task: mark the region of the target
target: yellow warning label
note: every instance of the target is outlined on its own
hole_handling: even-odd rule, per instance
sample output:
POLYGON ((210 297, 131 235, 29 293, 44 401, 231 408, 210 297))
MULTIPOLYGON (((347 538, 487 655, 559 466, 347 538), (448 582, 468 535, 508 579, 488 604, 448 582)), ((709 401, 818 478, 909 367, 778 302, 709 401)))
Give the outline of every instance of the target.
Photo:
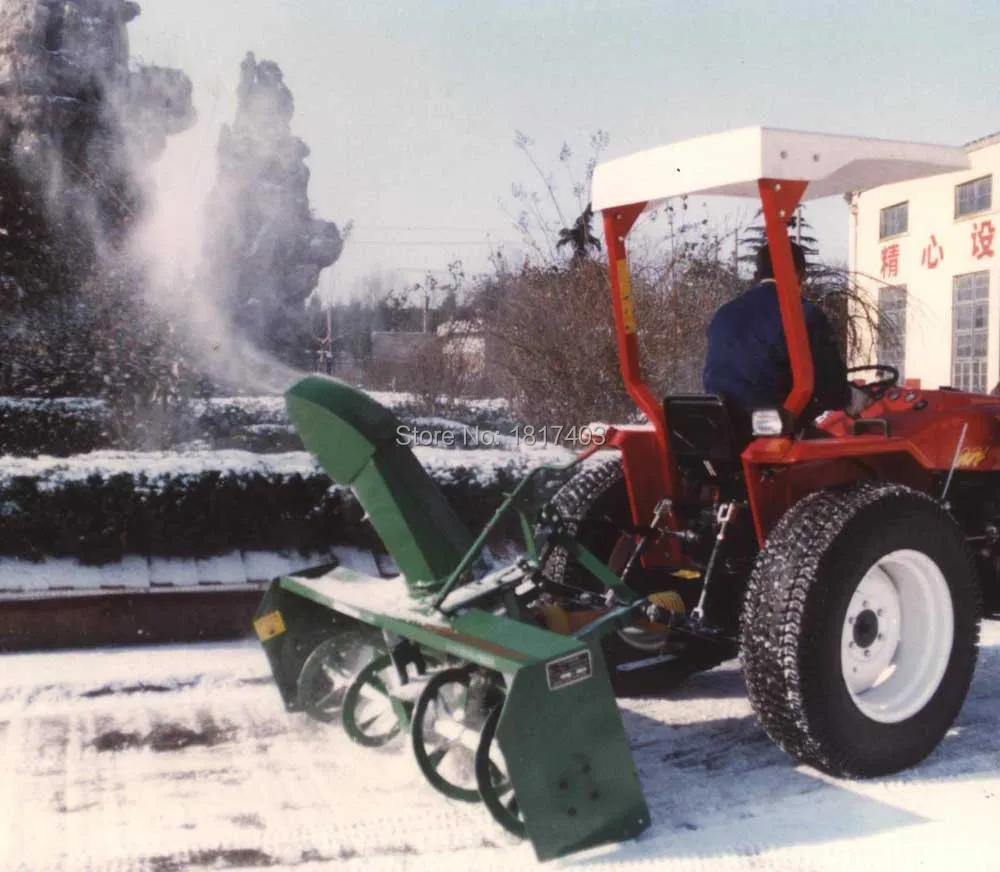
POLYGON ((960 452, 957 463, 958 467, 971 467, 980 465, 985 459, 989 452, 987 448, 965 448, 960 452))
POLYGON ((685 615, 685 609, 684 601, 676 591, 671 590, 669 591, 656 592, 648 596, 650 602, 664 609, 672 612, 678 615, 685 615))
POLYGON ((254 621, 254 627, 258 636, 261 641, 266 641, 284 633, 287 629, 279 611, 273 611, 262 616, 254 621))
POLYGON ((688 569, 681 569, 672 573, 673 578, 674 577, 685 579, 695 579, 700 577, 700 573, 694 570, 688 569))
POLYGON ((617 271, 618 285, 623 319, 624 329, 627 334, 635 334, 636 328, 631 283, 627 259, 623 258, 617 261, 617 271))

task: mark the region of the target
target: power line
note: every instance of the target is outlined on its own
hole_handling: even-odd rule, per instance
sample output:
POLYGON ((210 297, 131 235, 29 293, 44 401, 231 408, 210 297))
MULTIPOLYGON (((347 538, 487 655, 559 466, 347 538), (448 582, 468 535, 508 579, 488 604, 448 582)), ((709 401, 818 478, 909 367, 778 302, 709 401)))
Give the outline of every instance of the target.
POLYGON ((500 240, 496 239, 475 241, 467 240, 360 240, 349 237, 345 245, 379 245, 403 247, 408 246, 424 246, 428 245, 442 247, 463 245, 468 246, 486 246, 500 244, 522 244, 523 240, 500 240))
MULTIPOLYGON (((499 228, 488 230, 465 226, 432 226, 400 225, 380 225, 364 223, 355 223, 355 227, 367 229, 398 231, 459 232, 476 233, 481 233, 500 232, 499 228)), ((502 232, 506 232, 511 228, 505 227, 502 232)))

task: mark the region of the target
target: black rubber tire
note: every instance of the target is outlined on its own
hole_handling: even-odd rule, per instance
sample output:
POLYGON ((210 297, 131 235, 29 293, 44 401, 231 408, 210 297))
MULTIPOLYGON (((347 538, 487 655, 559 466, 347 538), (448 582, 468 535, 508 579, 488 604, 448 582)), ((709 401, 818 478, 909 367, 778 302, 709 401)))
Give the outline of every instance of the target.
MULTIPOLYGON (((609 456, 592 459, 554 494, 551 503, 563 519, 570 535, 606 564, 621 534, 602 519, 631 523, 630 507, 621 459, 617 452, 608 452, 609 456)), ((694 673, 712 668, 725 660, 726 656, 713 656, 699 649, 697 661, 685 656, 682 651, 676 659, 632 671, 619 671, 617 667, 656 656, 655 652, 639 650, 626 642, 615 632, 603 638, 602 648, 614 692, 620 698, 664 694, 676 688, 694 673)), ((556 582, 567 582, 586 589, 602 591, 603 587, 591 574, 570 560, 564 548, 554 548, 544 566, 545 575, 556 582)))
POLYGON ((836 777, 862 778, 886 775, 915 766, 935 749, 953 723, 966 699, 978 656, 979 624, 982 612, 980 584, 972 556, 955 521, 931 497, 899 484, 867 482, 808 495, 781 518, 759 555, 745 594, 740 636, 741 657, 750 702, 764 730, 777 745, 798 760, 836 777), (886 554, 899 549, 915 549, 934 560, 948 583, 954 614, 953 646, 943 679, 926 705, 910 718, 895 724, 878 723, 866 716, 851 698, 840 663, 841 634, 851 596, 867 570, 886 554))
MULTIPOLYGON (((592 458, 555 492, 550 503, 559 513, 564 521, 567 533, 583 544, 601 560, 608 560, 618 539, 617 532, 601 523, 601 518, 606 515, 613 519, 629 520, 629 505, 621 457, 616 451, 605 457, 592 458)), ((600 590, 597 580, 578 567, 571 566, 566 550, 558 547, 552 550, 544 566, 545 575, 554 580, 564 580, 574 573, 574 582, 588 589, 600 590)))

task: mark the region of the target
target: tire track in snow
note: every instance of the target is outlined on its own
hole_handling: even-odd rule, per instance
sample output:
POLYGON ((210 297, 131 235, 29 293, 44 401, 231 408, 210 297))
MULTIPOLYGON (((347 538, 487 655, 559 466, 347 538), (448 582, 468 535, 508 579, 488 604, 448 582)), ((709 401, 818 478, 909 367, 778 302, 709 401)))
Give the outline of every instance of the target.
MULTIPOLYGON (((265 869, 522 870, 535 865, 530 846, 516 842, 496 827, 481 806, 449 802, 424 782, 402 737, 388 750, 357 749, 339 729, 285 713, 255 644, 189 646, 89 655, 19 655, 9 662, 20 681, 0 690, 0 755, 6 776, 0 783, 0 853, 17 872, 174 872, 205 869, 265 869), (24 677, 38 666, 37 685, 24 677)), ((842 870, 860 854, 891 869, 903 866, 992 868, 1000 841, 995 823, 1000 793, 1000 735, 995 720, 1000 707, 1000 630, 992 622, 984 630, 983 652, 973 691, 952 735, 922 767, 890 779, 855 783, 835 782, 795 763, 767 740, 754 721, 734 662, 695 678, 671 699, 622 701, 623 717, 655 824, 640 839, 547 864, 549 868, 765 869, 842 870)))

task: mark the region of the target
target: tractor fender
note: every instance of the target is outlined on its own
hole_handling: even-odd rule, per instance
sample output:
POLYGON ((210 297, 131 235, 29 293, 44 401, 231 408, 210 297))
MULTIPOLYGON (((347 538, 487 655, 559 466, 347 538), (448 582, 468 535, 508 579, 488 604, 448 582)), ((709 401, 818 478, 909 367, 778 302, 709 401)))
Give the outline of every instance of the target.
POLYGON ((858 455, 772 464, 752 463, 746 465, 746 484, 759 546, 763 547, 776 524, 804 498, 814 493, 868 481, 900 484, 928 494, 932 489, 932 475, 908 453, 902 451, 889 454, 858 455))

